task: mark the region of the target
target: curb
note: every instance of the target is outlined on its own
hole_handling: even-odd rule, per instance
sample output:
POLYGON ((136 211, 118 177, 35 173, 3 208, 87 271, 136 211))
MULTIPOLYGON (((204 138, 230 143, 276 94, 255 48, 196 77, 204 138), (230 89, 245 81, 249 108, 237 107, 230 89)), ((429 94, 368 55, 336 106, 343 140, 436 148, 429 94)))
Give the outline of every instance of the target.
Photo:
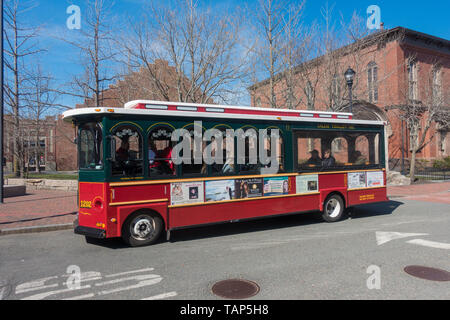
POLYGON ((66 230, 73 229, 74 226, 73 223, 69 223, 65 224, 47 225, 42 226, 24 227, 20 228, 16 228, 6 229, 0 230, 0 236, 17 234, 38 233, 54 231, 66 230))

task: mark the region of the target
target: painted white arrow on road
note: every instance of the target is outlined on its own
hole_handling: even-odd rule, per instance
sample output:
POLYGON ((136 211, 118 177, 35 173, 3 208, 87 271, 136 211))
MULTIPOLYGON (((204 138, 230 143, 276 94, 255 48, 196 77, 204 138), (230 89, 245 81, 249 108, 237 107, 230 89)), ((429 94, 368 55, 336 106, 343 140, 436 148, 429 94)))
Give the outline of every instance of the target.
POLYGON ((444 243, 431 241, 420 239, 414 239, 406 242, 408 243, 415 244, 423 246, 441 249, 446 249, 450 250, 450 244, 448 243, 444 243))
POLYGON ((385 232, 377 231, 376 234, 377 245, 381 245, 388 242, 392 240, 416 236, 429 235, 425 233, 410 233, 390 232, 385 232))

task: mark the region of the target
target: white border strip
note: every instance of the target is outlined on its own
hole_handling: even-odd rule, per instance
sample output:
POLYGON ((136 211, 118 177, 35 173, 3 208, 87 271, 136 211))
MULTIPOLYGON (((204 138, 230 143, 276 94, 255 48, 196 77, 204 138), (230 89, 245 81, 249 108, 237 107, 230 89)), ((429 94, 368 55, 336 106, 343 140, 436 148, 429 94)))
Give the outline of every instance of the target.
MULTIPOLYGON (((203 118, 211 118, 211 113, 201 112, 197 112, 164 110, 129 109, 117 108, 112 112, 106 111, 110 108, 101 108, 101 111, 95 112, 96 108, 81 108, 67 111, 63 113, 64 118, 66 121, 70 121, 72 117, 85 115, 106 114, 121 114, 130 115, 153 116, 169 116, 180 117, 203 118)), ((303 119, 297 116, 283 116, 283 121, 302 122, 310 122, 325 123, 354 124, 384 125, 384 121, 357 120, 349 119, 343 119, 327 118, 325 121, 324 118, 311 118, 303 119)), ((257 115, 218 113, 213 117, 222 119, 259 120, 280 121, 280 116, 257 115)))

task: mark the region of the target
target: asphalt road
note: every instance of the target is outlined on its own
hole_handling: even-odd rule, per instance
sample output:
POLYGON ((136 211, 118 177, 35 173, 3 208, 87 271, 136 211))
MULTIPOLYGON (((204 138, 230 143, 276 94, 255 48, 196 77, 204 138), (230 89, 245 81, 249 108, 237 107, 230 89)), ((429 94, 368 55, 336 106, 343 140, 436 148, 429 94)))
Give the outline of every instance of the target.
POLYGON ((413 277, 404 271, 405 266, 416 265, 437 268, 450 271, 450 205, 446 204, 397 199, 386 203, 369 205, 357 208, 352 218, 331 224, 320 221, 311 213, 177 231, 172 233, 172 242, 163 241, 150 247, 128 248, 119 240, 102 241, 95 244, 87 244, 83 238, 67 231, 5 236, 0 237, 0 299, 194 299, 221 299, 212 293, 211 288, 218 281, 237 278, 251 280, 258 284, 260 291, 252 299, 450 299, 450 281, 432 281, 413 277), (77 282, 77 274, 73 271, 81 271, 81 282, 77 282))

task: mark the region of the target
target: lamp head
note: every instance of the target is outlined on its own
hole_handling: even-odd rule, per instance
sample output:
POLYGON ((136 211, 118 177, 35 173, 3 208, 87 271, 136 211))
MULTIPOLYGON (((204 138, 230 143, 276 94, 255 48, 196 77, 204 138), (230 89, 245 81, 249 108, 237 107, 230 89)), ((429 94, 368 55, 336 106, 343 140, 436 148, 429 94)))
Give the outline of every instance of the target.
POLYGON ((356 73, 354 70, 349 67, 345 73, 344 74, 346 81, 349 86, 351 86, 353 83, 354 76, 356 73))

